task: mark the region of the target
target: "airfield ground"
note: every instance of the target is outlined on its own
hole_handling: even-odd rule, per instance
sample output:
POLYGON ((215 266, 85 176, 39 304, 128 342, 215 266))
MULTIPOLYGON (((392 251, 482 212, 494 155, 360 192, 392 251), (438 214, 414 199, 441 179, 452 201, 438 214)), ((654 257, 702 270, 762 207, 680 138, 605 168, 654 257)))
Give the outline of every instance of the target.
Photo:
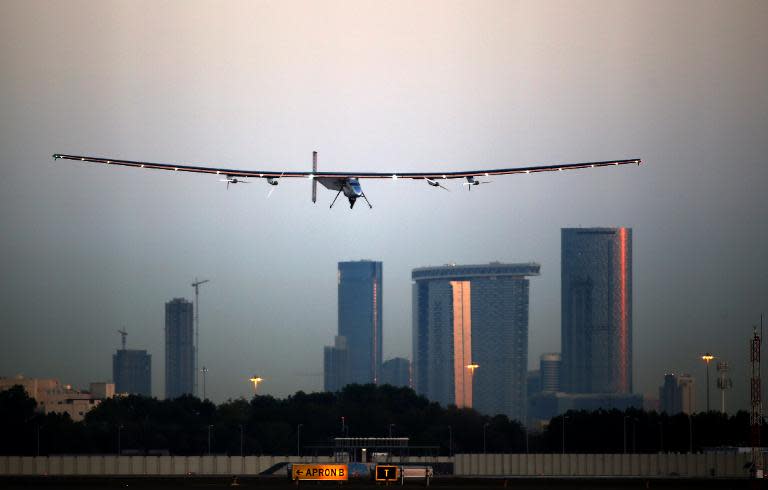
MULTIPOLYGON (((582 478, 561 479, 555 478, 462 478, 444 477, 431 480, 430 487, 447 490, 453 489, 488 488, 585 490, 590 489, 604 490, 625 489, 735 489, 767 488, 759 485, 760 482, 743 479, 710 479, 582 478)), ((232 486, 233 478, 113 478, 19 477, 0 478, 0 488, 12 490, 21 489, 77 489, 81 488, 93 490, 103 489, 132 488, 144 490, 185 488, 194 489, 228 488, 233 489, 287 490, 297 487, 294 483, 282 478, 238 478, 239 485, 232 486)), ((299 488, 308 488, 320 490, 327 488, 336 488, 342 490, 383 488, 372 481, 350 481, 341 484, 330 482, 302 482, 299 488)), ((395 488, 424 488, 424 483, 411 482, 402 487, 398 485, 390 485, 395 488)))

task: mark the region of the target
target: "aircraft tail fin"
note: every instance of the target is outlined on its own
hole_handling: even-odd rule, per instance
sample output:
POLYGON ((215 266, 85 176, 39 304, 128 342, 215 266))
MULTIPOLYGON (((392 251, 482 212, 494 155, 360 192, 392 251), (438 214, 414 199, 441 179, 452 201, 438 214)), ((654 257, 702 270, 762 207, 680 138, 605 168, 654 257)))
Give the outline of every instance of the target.
POLYGON ((312 202, 314 203, 316 202, 317 188, 317 180, 316 176, 317 168, 317 151, 313 151, 313 166, 312 171, 313 175, 312 182, 312 202))

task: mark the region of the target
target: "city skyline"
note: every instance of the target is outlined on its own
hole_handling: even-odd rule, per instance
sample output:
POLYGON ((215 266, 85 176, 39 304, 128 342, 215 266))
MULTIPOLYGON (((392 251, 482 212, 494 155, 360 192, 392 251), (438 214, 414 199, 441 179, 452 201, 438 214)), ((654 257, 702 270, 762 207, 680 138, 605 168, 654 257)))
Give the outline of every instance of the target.
POLYGON ((763 2, 537 2, 529 1, 348 3, 206 2, 0 2, 1 118, 0 123, 0 276, 0 374, 56 377, 79 387, 109 375, 117 328, 127 327, 133 344, 152 353, 155 395, 163 391, 163 310, 166 299, 191 296, 194 277, 213 280, 200 291, 200 366, 207 366, 207 394, 214 400, 253 395, 249 376, 263 376, 258 392, 277 396, 322 389, 322 349, 337 333, 336 262, 372 257, 385 263, 383 358, 410 357, 411 269, 433 264, 538 261, 543 274, 530 284, 528 369, 540 353, 560 352, 560 229, 571 227, 631 227, 633 231, 633 392, 654 395, 665 372, 689 373, 697 378, 696 407, 704 406, 705 351, 729 363, 733 387, 727 394, 728 411, 748 407, 748 339, 768 305, 768 235, 763 186, 768 179, 767 98, 768 5, 763 2), (233 168, 282 168, 308 172, 316 149, 320 168, 365 172, 476 168, 641 157, 644 165, 584 171, 511 176, 471 188, 448 183, 449 192, 416 180, 365 184, 373 208, 311 204, 309 182, 233 185, 200 176, 52 162, 51 153, 106 155, 135 160, 221 164, 233 168))

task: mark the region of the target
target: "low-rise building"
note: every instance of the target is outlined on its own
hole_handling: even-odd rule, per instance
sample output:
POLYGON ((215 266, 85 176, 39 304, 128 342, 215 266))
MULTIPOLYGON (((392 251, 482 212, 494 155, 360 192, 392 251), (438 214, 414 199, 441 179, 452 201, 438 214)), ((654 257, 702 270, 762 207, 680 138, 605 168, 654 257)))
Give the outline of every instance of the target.
POLYGON ((68 414, 73 421, 82 421, 86 413, 98 405, 102 400, 113 397, 115 393, 115 383, 103 382, 90 383, 89 390, 78 390, 69 385, 62 385, 58 379, 26 378, 20 375, 15 377, 0 377, 0 391, 9 389, 17 385, 22 386, 30 397, 36 400, 38 410, 44 413, 51 413, 68 414))

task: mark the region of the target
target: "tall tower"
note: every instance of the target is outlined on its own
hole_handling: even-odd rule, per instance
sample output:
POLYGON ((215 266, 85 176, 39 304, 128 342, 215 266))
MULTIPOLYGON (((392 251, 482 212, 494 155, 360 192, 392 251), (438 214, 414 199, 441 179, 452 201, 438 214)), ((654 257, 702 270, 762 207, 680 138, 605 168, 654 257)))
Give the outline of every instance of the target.
POLYGON ((353 262, 338 262, 338 335, 346 338, 349 358, 349 374, 348 383, 366 384, 379 382, 382 360, 382 262, 362 260, 353 262))
POLYGON ((176 298, 165 304, 165 390, 167 400, 186 394, 193 394, 195 377, 194 352, 193 303, 181 298, 176 298))
POLYGON ((525 419, 527 395, 528 315, 529 305, 529 276, 539 275, 539 264, 507 264, 495 262, 481 265, 454 265, 420 268, 412 270, 413 288, 413 381, 417 392, 444 405, 453 404, 474 408, 489 415, 502 414, 521 421, 525 419))
POLYGON ((562 378, 564 391, 575 393, 632 393, 632 230, 628 228, 577 228, 561 230, 561 304, 562 378))

